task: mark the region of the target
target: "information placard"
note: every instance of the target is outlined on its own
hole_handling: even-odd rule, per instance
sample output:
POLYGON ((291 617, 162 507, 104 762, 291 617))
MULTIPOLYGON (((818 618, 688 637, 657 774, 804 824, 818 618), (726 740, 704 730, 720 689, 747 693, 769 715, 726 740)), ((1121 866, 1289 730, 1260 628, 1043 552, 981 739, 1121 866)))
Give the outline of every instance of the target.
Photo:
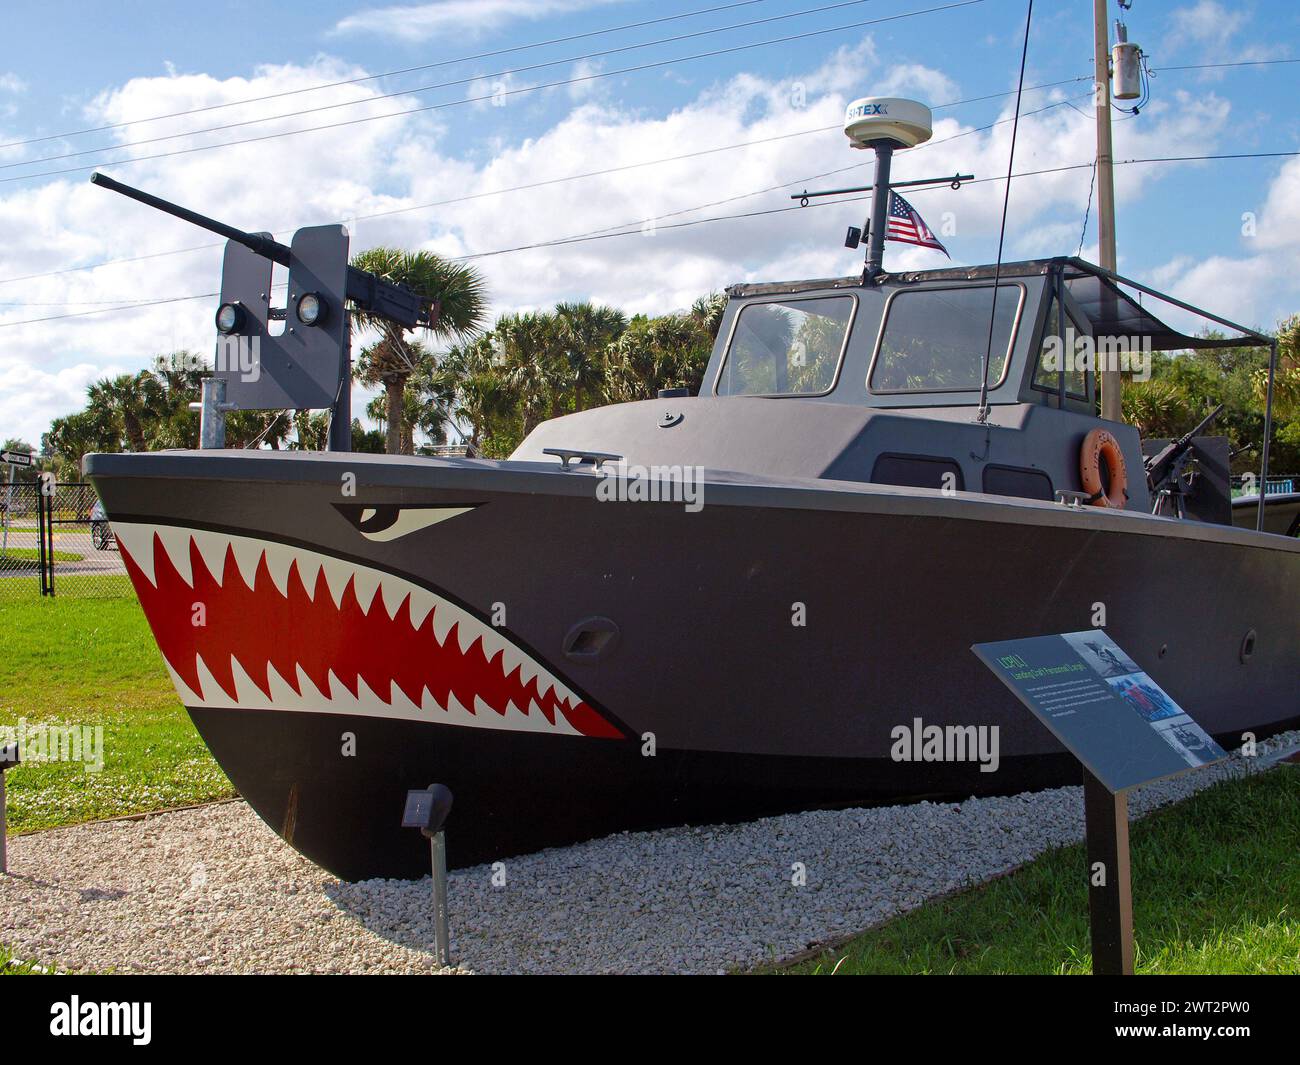
POLYGON ((1154 680, 1101 629, 974 645, 972 650, 1106 787, 1117 792, 1223 759, 1228 755, 1154 680))

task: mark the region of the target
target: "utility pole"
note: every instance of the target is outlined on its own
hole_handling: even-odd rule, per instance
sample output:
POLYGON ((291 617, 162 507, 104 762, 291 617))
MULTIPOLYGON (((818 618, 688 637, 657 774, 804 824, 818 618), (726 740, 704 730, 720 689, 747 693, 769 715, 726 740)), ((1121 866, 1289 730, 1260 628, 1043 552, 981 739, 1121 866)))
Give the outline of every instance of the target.
MULTIPOLYGON (((1095 67, 1094 98, 1096 117, 1096 181, 1098 202, 1097 219, 1100 266, 1117 273, 1111 116, 1110 61, 1108 18, 1108 0, 1094 0, 1094 51, 1095 67)), ((1102 418, 1118 422, 1122 421, 1121 376, 1118 368, 1103 367, 1100 373, 1102 418)))

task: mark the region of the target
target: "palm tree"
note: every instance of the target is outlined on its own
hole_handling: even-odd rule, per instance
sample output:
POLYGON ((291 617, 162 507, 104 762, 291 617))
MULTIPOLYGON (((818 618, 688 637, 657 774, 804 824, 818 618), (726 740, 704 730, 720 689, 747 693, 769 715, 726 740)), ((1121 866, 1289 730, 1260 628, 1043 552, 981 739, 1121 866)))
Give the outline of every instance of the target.
POLYGON ((554 316, 545 312, 525 312, 503 316, 499 319, 493 332, 493 350, 491 365, 501 376, 505 385, 516 393, 522 418, 522 432, 525 437, 541 422, 558 414, 564 374, 560 367, 563 361, 561 340, 554 316))
POLYGON ((389 449, 389 453, 400 454, 412 453, 407 443, 411 436, 412 425, 408 413, 407 394, 411 391, 410 382, 431 373, 436 364, 433 354, 423 342, 416 340, 406 341, 404 351, 398 355, 390 337, 384 336, 377 342, 362 348, 356 363, 356 373, 359 380, 368 385, 382 384, 385 390, 368 405, 367 413, 387 426, 390 441, 394 423, 398 431, 396 450, 389 449), (396 410, 396 420, 389 414, 396 410))
POLYGON ((166 413, 166 395, 158 379, 146 369, 136 374, 124 374, 111 379, 103 379, 89 387, 88 394, 91 408, 97 408, 110 413, 120 425, 125 442, 132 451, 141 452, 148 450, 146 428, 155 425, 166 413))
POLYGON ((504 353, 498 332, 495 327, 492 332, 461 344, 452 345, 437 367, 435 386, 439 393, 448 397, 448 406, 452 421, 461 432, 468 425, 467 439, 476 450, 493 457, 500 457, 512 448, 496 445, 499 437, 508 438, 510 442, 518 438, 518 429, 507 429, 520 421, 520 397, 506 376, 504 353))
POLYGON ((569 376, 568 385, 572 392, 574 411, 584 410, 588 396, 600 396, 607 377, 606 349, 627 328, 627 318, 622 312, 606 306, 583 303, 558 303, 554 316, 568 366, 569 376))
POLYGON ((713 292, 696 300, 692 305, 690 315, 711 340, 716 340, 719 330, 722 318, 728 302, 728 298, 725 293, 713 292))
POLYGON ((1124 381, 1122 397, 1124 420, 1137 428, 1146 437, 1176 437, 1185 431, 1185 426, 1196 421, 1197 417, 1191 398, 1175 384, 1161 380, 1133 381, 1124 381))
MULTIPOLYGON (((438 301, 439 309, 429 333, 442 340, 467 338, 479 332, 487 310, 485 279, 471 266, 452 262, 427 251, 409 252, 387 247, 377 247, 354 256, 352 265, 395 283, 406 285, 426 299, 438 301)), ((368 384, 383 384, 387 397, 387 449, 390 454, 402 453, 404 396, 407 381, 420 366, 415 342, 407 336, 407 330, 365 311, 353 307, 353 323, 376 329, 380 339, 364 351, 358 374, 368 384)))

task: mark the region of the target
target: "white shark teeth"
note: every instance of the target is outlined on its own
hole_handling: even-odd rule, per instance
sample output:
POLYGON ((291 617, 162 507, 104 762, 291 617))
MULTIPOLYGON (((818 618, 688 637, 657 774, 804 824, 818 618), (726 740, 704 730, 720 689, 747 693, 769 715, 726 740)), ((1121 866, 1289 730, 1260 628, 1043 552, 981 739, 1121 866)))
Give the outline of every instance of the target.
POLYGON ((374 597, 382 582, 383 574, 379 571, 364 567, 357 567, 352 574, 354 592, 362 613, 369 613, 374 597))
MULTIPOLYGON (((230 542, 229 538, 201 530, 194 530, 191 535, 194 543, 197 547, 209 574, 218 586, 222 585, 227 546, 230 542)), ((188 544, 184 554, 189 557, 188 544)))
POLYGON ((314 601, 317 578, 321 568, 321 556, 308 552, 295 552, 294 560, 299 576, 309 599, 314 601))
POLYGON ((292 549, 279 544, 267 543, 264 548, 264 554, 269 574, 273 584, 282 596, 287 598, 289 583, 289 571, 295 560, 295 555, 292 549))
MULTIPOLYGON (((467 708, 450 693, 444 708, 424 686, 417 705, 392 681, 386 691, 373 692, 358 678, 358 693, 355 697, 332 671, 321 692, 300 665, 295 664, 296 687, 268 664, 269 705, 278 709, 360 714, 442 721, 466 726, 578 734, 559 712, 551 725, 540 708, 553 691, 555 700, 571 708, 581 700, 530 654, 514 643, 508 634, 484 622, 456 604, 397 575, 310 550, 259 538, 172 526, 137 523, 114 523, 114 532, 145 578, 158 586, 156 535, 176 572, 192 589, 195 585, 191 547, 192 542, 213 580, 220 586, 239 578, 252 590, 263 562, 277 593, 289 599, 293 568, 309 598, 315 598, 318 575, 323 573, 334 607, 339 610, 349 582, 363 614, 382 608, 389 620, 395 619, 405 602, 412 628, 419 631, 428 622, 439 645, 444 646, 453 627, 461 654, 479 654, 506 679, 516 675, 521 689, 536 684, 536 698, 528 691, 525 708, 513 701, 499 711, 475 695, 467 708), (227 555, 232 555, 234 564, 226 568, 227 555)), ((267 706, 267 697, 242 662, 230 659, 236 695, 234 699, 219 686, 207 662, 196 661, 198 690, 191 691, 169 663, 176 689, 186 704, 245 708, 267 706)))
MULTIPOLYGON (((527 657, 510 640, 501 639, 502 653, 501 667, 503 675, 508 678, 517 670, 524 666, 527 657)), ((521 682, 526 683, 522 681, 522 671, 521 674, 521 682)))
POLYGON ((395 619, 402 605, 409 597, 409 587, 404 587, 405 583, 385 575, 380 579, 380 598, 390 619, 395 619))
POLYGON ((264 542, 241 537, 234 537, 230 539, 237 568, 244 582, 248 588, 253 589, 257 571, 263 555, 264 542))
MULTIPOLYGON (((481 635, 482 648, 485 659, 490 662, 504 653, 508 645, 508 641, 503 638, 495 629, 489 627, 482 630, 481 635)), ((505 669, 505 658, 503 657, 500 662, 502 669, 503 675, 509 676, 509 671, 505 669)))
POLYGON ((154 527, 127 523, 113 523, 113 532, 119 543, 142 572, 151 584, 156 584, 154 565, 154 527))
POLYGON ((417 629, 421 627, 430 613, 437 604, 437 597, 421 588, 412 587, 410 591, 410 599, 409 614, 412 626, 417 629))
POLYGON ((189 586, 193 587, 193 580, 190 547, 192 530, 168 526, 157 526, 156 531, 174 569, 189 586))
POLYGON ((329 591, 336 607, 341 606, 343 596, 347 585, 353 573, 353 566, 341 560, 325 556, 321 560, 321 567, 324 572, 329 591))
POLYGON ((460 613, 450 604, 438 602, 434 608, 431 621, 434 635, 440 645, 445 644, 449 632, 453 625, 460 619, 456 616, 460 613))

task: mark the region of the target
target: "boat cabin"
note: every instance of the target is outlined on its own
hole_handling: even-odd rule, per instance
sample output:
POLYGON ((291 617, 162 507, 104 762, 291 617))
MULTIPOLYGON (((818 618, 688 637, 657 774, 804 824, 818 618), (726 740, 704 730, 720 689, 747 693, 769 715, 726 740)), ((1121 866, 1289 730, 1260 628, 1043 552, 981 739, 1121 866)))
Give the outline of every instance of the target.
POLYGON ((1137 429, 1100 420, 1095 370, 1099 364, 1149 372, 1152 351, 1243 343, 1188 335, 1167 326, 1106 272, 1078 258, 1058 258, 1006 264, 783 283, 734 285, 698 396, 664 394, 657 400, 581 412, 540 425, 512 457, 543 460, 543 448, 592 449, 645 465, 691 464, 770 477, 823 478, 1052 500, 1061 492, 1081 493, 1080 449, 1090 431, 1102 426, 1116 438, 1128 471, 1127 509, 1151 512, 1137 429), (987 352, 987 386, 981 387, 987 352))

